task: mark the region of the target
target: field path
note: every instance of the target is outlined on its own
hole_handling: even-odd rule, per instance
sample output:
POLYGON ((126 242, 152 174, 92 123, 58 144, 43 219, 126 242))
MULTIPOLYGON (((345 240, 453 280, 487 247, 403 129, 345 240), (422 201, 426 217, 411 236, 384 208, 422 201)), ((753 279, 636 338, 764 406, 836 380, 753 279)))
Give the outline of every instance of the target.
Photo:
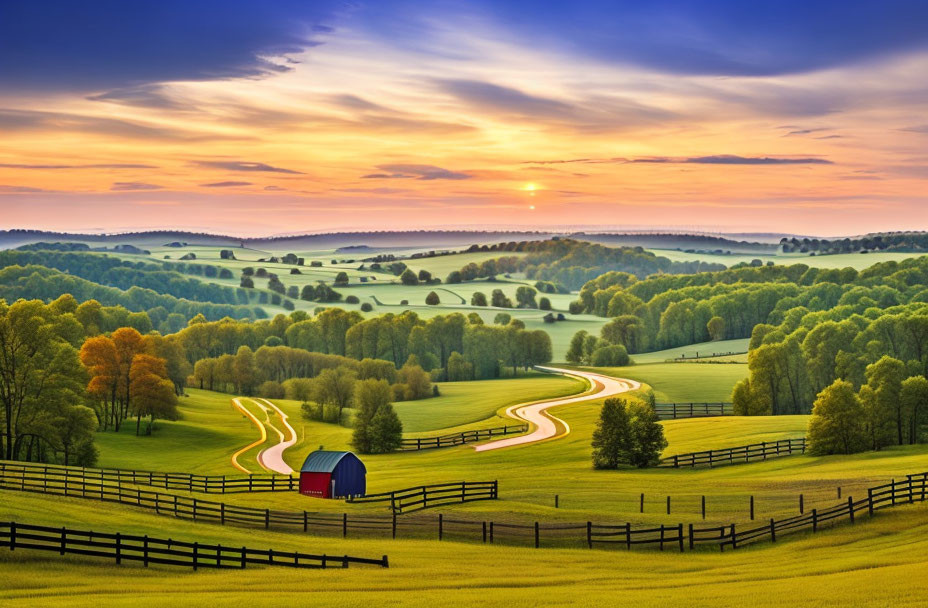
POLYGON ((570 427, 566 422, 546 412, 549 408, 596 399, 601 399, 639 388, 641 383, 631 380, 614 378, 595 373, 548 367, 537 367, 541 370, 584 379, 590 382, 593 391, 576 396, 526 404, 518 404, 507 408, 506 414, 534 425, 535 429, 530 434, 490 442, 473 447, 479 452, 532 443, 566 435, 570 432, 570 427), (564 431, 558 435, 558 424, 563 425, 564 431))
POLYGON ((238 462, 238 457, 252 448, 262 444, 267 440, 267 433, 264 426, 241 402, 240 398, 233 398, 232 401, 233 406, 243 413, 259 430, 260 434, 260 438, 256 441, 242 448, 234 453, 231 457, 231 463, 237 469, 247 474, 252 473, 238 462))
POLYGON ((253 399, 260 407, 261 405, 267 414, 268 410, 265 406, 268 406, 273 409, 279 416, 286 430, 289 434, 289 438, 285 439, 284 434, 275 427, 268 420, 268 424, 278 433, 280 442, 266 449, 259 453, 258 458, 259 464, 265 468, 278 473, 289 475, 295 471, 283 460, 283 452, 297 442, 297 435, 295 430, 288 421, 288 416, 274 404, 266 399, 253 399))

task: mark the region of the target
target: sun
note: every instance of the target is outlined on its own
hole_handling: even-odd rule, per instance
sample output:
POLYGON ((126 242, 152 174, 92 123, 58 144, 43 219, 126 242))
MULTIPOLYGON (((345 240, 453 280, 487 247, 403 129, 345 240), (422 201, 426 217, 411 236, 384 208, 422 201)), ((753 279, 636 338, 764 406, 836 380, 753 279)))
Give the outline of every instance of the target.
POLYGON ((526 192, 531 196, 535 195, 536 190, 538 190, 538 186, 534 183, 528 183, 523 185, 521 189, 526 192))

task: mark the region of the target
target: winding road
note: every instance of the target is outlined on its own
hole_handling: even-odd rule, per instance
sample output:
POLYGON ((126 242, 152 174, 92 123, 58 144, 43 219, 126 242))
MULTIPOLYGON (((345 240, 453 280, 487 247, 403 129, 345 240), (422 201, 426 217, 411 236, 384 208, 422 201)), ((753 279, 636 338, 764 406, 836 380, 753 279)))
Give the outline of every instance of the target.
POLYGON ((538 367, 540 370, 584 379, 590 382, 592 390, 576 396, 526 404, 519 404, 507 408, 506 415, 525 421, 534 426, 534 430, 529 434, 498 440, 475 446, 474 449, 479 452, 532 443, 566 435, 570 432, 570 427, 566 422, 545 411, 558 406, 609 397, 641 387, 640 383, 632 380, 614 378, 590 372, 547 367, 538 367), (563 427, 564 431, 558 435, 558 424, 563 427))
POLYGON ((266 399, 258 398, 249 399, 262 410, 265 415, 265 423, 263 423, 243 405, 240 398, 234 398, 231 403, 244 414, 259 430, 260 435, 259 439, 235 452, 231 457, 232 465, 237 469, 247 474, 252 473, 238 462, 238 457, 249 450, 266 442, 268 436, 266 427, 270 427, 278 436, 278 442, 274 445, 259 452, 256 458, 259 465, 266 470, 273 472, 289 475, 295 471, 283 460, 283 452, 296 443, 297 435, 294 428, 290 425, 287 415, 275 405, 266 399), (271 411, 275 412, 280 418, 290 437, 285 439, 285 434, 272 424, 270 417, 271 411))

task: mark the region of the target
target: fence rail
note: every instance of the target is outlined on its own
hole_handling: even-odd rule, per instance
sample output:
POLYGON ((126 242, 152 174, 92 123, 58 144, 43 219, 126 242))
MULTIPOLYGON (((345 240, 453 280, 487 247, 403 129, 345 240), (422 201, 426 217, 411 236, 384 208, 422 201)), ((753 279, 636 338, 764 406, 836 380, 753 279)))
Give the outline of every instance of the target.
POLYGON ((654 406, 655 411, 660 419, 675 419, 699 417, 726 416, 733 415, 733 408, 732 403, 725 402, 711 403, 705 402, 703 403, 659 403, 654 406))
POLYGON ((276 492, 299 490, 299 478, 294 476, 262 475, 236 476, 228 477, 224 475, 200 475, 185 473, 75 467, 7 461, 0 461, 0 472, 15 471, 41 472, 44 477, 58 477, 64 480, 109 482, 158 487, 168 489, 207 493, 276 492))
POLYGON ((429 517, 421 513, 400 517, 395 509, 391 515, 367 515, 351 516, 347 514, 274 511, 233 505, 97 483, 63 483, 25 474, 18 476, 0 470, 0 489, 64 495, 126 504, 181 518, 208 521, 229 525, 241 525, 325 534, 398 537, 450 539, 541 546, 572 547, 632 547, 693 549, 707 545, 734 549, 752 542, 767 540, 775 541, 785 534, 803 531, 817 532, 829 523, 835 524, 844 519, 854 524, 859 512, 865 511, 871 516, 878 510, 902 504, 925 501, 928 496, 928 473, 921 473, 868 489, 866 498, 855 500, 851 497, 831 507, 761 524, 754 521, 710 527, 698 527, 694 524, 659 525, 603 524, 588 522, 517 523, 445 518, 442 513, 429 517))
POLYGON ((711 466, 748 462, 789 455, 797 453, 805 453, 807 446, 806 438, 799 438, 760 443, 721 449, 673 455, 662 459, 659 466, 677 468, 684 467, 711 466))
POLYGON ((389 567, 388 556, 377 559, 348 556, 331 556, 282 551, 223 546, 131 535, 106 533, 25 524, 12 522, 0 522, 0 546, 9 547, 11 551, 19 548, 99 557, 114 558, 117 564, 127 561, 142 562, 146 567, 153 564, 188 566, 196 570, 200 568, 245 568, 249 565, 269 565, 300 568, 348 567, 352 564, 378 565, 385 568, 389 567))
POLYGON ((707 359, 737 355, 748 354, 748 351, 737 351, 719 352, 705 353, 701 354, 697 351, 694 355, 687 357, 685 353, 677 357, 669 360, 674 361, 690 361, 702 359, 707 359))
POLYGON ((498 482, 494 480, 483 482, 457 482, 416 487, 376 494, 370 494, 350 499, 346 502, 357 503, 390 502, 390 508, 394 513, 401 514, 444 505, 481 500, 490 500, 498 498, 498 482))
POLYGON ((522 433, 528 431, 528 425, 507 425, 502 427, 464 431, 457 433, 432 437, 410 438, 404 438, 399 449, 403 451, 415 451, 456 446, 484 440, 503 435, 522 433))

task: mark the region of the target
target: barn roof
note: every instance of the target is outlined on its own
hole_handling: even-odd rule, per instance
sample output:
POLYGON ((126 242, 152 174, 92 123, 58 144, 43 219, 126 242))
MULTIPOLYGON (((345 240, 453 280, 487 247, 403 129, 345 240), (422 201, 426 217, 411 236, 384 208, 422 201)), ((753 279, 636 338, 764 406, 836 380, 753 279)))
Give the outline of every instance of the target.
POLYGON ((335 468, 344 458, 348 457, 357 461, 366 472, 366 468, 361 461, 356 455, 349 451, 334 451, 316 450, 308 455, 301 468, 301 472, 320 473, 331 473, 335 468))

